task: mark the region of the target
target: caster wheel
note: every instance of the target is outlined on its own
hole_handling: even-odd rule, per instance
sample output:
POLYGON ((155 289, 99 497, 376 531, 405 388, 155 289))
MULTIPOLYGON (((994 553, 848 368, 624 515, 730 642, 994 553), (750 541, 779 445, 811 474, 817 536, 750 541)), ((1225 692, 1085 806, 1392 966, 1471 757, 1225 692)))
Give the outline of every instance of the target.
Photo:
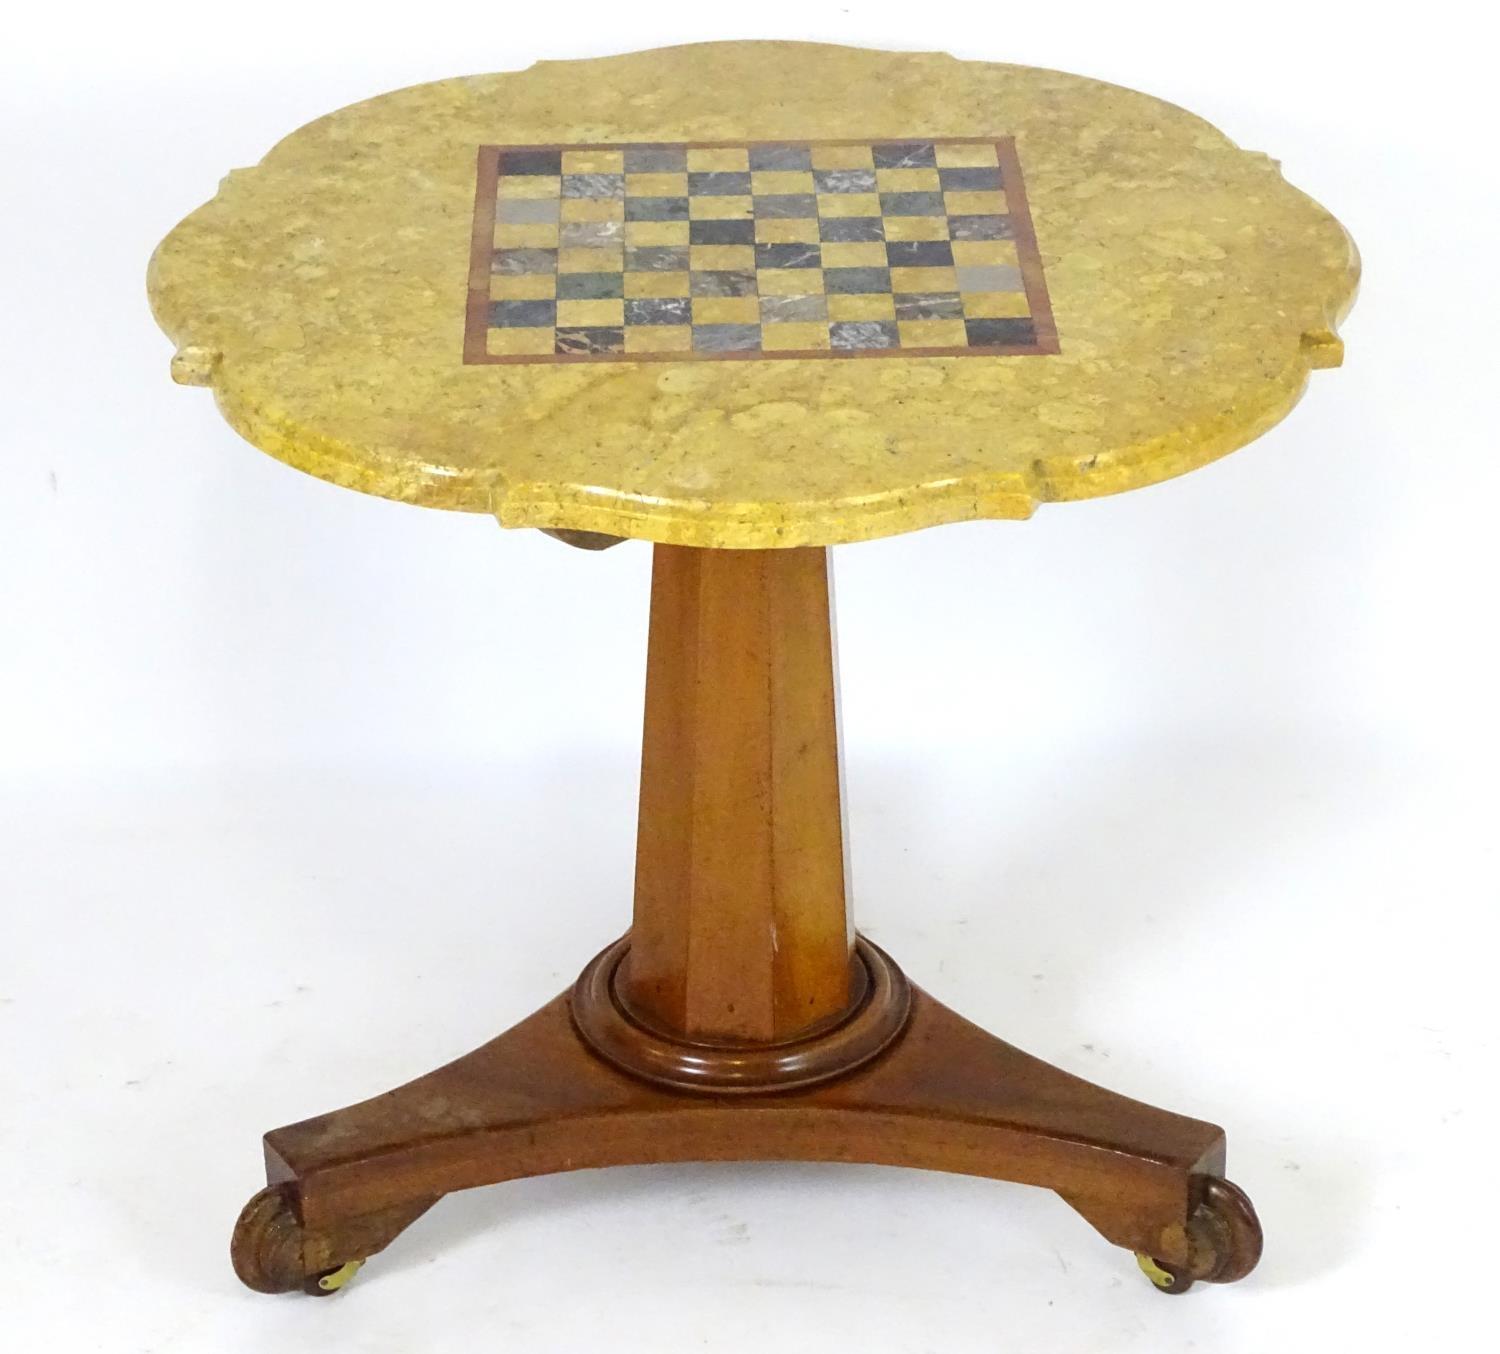
POLYGON ((1200 1199, 1187 1224, 1189 1260, 1183 1267, 1138 1252, 1138 1265, 1159 1291, 1171 1295, 1182 1295, 1197 1281, 1226 1284, 1244 1278, 1254 1269, 1262 1254, 1263 1236, 1253 1205, 1243 1191, 1228 1181, 1211 1176, 1204 1180, 1200 1199))
POLYGON ((306 1235, 286 1188, 271 1185, 255 1194, 240 1213, 231 1238, 231 1260, 237 1276, 250 1289, 264 1293, 304 1292, 314 1296, 330 1296, 345 1286, 364 1261, 356 1260, 309 1275, 305 1268, 306 1235))

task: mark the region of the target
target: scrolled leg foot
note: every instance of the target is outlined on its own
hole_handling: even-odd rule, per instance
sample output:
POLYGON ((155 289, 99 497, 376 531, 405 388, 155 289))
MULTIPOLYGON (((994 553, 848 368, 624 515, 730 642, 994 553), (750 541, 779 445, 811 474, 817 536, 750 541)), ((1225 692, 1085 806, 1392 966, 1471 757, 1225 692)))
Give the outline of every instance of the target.
POLYGON ((1256 1266, 1263 1250, 1263 1233, 1254 1208, 1245 1192, 1227 1180, 1210 1176, 1203 1183, 1201 1196, 1187 1223, 1187 1263, 1178 1264, 1137 1252, 1138 1265, 1160 1292, 1172 1295, 1184 1294, 1195 1282, 1230 1283, 1246 1277, 1256 1266))

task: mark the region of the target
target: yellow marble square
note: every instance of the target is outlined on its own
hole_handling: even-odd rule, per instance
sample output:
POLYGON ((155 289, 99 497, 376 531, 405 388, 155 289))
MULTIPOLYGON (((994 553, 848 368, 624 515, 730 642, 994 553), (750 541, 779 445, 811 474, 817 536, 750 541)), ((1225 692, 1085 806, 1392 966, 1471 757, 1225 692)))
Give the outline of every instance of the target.
POLYGON ((811 150, 811 162, 814 169, 823 170, 846 169, 873 169, 873 152, 867 144, 849 145, 812 145, 811 150))
POLYGON ((722 148, 698 148, 686 150, 687 169, 692 172, 733 171, 749 171, 749 150, 739 147, 722 148))
POLYGON ((552 326, 532 328, 491 328, 486 333, 486 351, 491 356, 548 355, 554 353, 555 335, 552 326))
POLYGON ((915 293, 950 292, 958 290, 957 274, 953 267, 936 266, 932 267, 896 267, 891 269, 891 289, 893 293, 915 293))
POLYGON ((759 302, 757 296, 731 297, 700 297, 692 298, 692 317, 695 324, 745 323, 757 323, 759 319, 759 302))
POLYGON ((691 219, 703 220, 748 219, 753 215, 752 197, 746 195, 708 195, 689 198, 689 214, 691 219))
POLYGON ((623 151, 600 149, 575 149, 562 152, 561 168, 564 174, 603 173, 620 174, 624 169, 623 151))
POLYGON ((815 190, 813 175, 808 171, 754 171, 751 176, 752 193, 758 196, 796 194, 812 194, 815 190))
POLYGON ((616 198, 563 198, 560 204, 560 216, 562 221, 567 222, 624 220, 624 200, 616 198))
POLYGON ((884 219, 884 237, 889 241, 921 241, 944 240, 949 238, 948 223, 946 217, 892 217, 884 219))
POLYGON ((561 190, 561 180, 559 176, 539 175, 501 175, 496 182, 496 198, 521 199, 557 199, 561 190))
POLYGON ((624 294, 629 298, 687 297, 690 293, 690 274, 685 271, 627 271, 624 275, 624 294))
POLYGON ((877 187, 880 192, 940 191, 940 180, 936 168, 905 168, 877 169, 876 174, 877 187))
POLYGON ((992 168, 998 165, 997 149, 993 143, 974 143, 944 144, 940 143, 935 146, 935 154, 937 165, 944 168, 992 168))
POLYGON ((753 270, 755 266, 755 250, 753 245, 692 245, 690 249, 690 267, 696 271, 721 270, 753 270))
POLYGON ((520 247, 557 248, 559 237, 558 223, 499 223, 494 230, 494 244, 496 248, 516 248, 520 247))
POLYGON ((492 275, 490 279, 489 295, 492 300, 518 300, 551 299, 556 293, 556 274, 547 274, 492 275))
POLYGON ((1001 318, 1024 317, 1030 314, 1028 298, 1023 291, 1007 292, 988 292, 964 293, 962 300, 964 315, 968 318, 1001 318))
POLYGON ((624 345, 626 353, 690 352, 692 347, 692 328, 687 325, 631 325, 624 329, 624 345))
POLYGON ((823 267, 885 267, 887 262, 887 252, 884 244, 879 242, 825 242, 820 249, 823 267))
POLYGON ((762 326, 762 348, 766 351, 809 350, 826 350, 830 345, 828 326, 820 322, 790 322, 786 323, 767 323, 762 326))
POLYGON ((902 347, 962 347, 967 345, 967 332, 962 319, 929 319, 931 320, 899 321, 898 327, 902 347))
POLYGON ((602 247, 577 247, 560 249, 558 256, 558 272, 622 272, 624 267, 624 245, 602 247))
POLYGON ((829 318, 835 321, 892 320, 895 316, 893 296, 886 294, 861 294, 839 295, 828 295, 827 302, 829 318))
POLYGON ((1006 194, 1001 191, 969 191, 965 192, 947 192, 944 196, 945 205, 949 215, 988 215, 1003 214, 1008 210, 1006 194))
POLYGON ((762 269, 757 272, 756 278, 759 294, 763 296, 790 295, 818 295, 824 292, 825 286, 822 270, 815 268, 794 268, 790 269, 762 269))
POLYGON ((816 200, 820 216, 824 218, 855 217, 879 217, 881 213, 880 199, 877 194, 820 194, 816 200))
POLYGON ((1002 265, 1019 266, 1019 257, 1015 242, 1007 240, 987 241, 953 241, 952 252, 957 265, 1002 265))
POLYGON ((625 226, 625 243, 631 246, 681 246, 689 243, 690 227, 687 221, 652 222, 648 221, 626 221, 625 226))
POLYGON ((791 218, 758 219, 755 226, 755 237, 758 243, 816 243, 819 239, 819 222, 815 219, 791 218))
POLYGON ((616 298, 603 299, 581 299, 559 300, 557 304, 557 326, 618 326, 624 323, 624 300, 616 298))
POLYGON ((659 172, 625 174, 626 195, 633 197, 684 197, 688 195, 688 181, 686 173, 659 172))

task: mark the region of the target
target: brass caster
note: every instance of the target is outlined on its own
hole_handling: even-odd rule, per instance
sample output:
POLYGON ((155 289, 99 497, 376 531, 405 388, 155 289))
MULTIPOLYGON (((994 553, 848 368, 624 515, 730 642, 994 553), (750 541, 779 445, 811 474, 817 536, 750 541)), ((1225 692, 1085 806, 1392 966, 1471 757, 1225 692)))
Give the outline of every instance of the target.
POLYGON ((1187 1223, 1188 1261, 1185 1267, 1137 1252, 1138 1265, 1158 1290, 1171 1296, 1185 1293, 1195 1282, 1230 1283, 1246 1277, 1257 1265, 1263 1249, 1263 1234, 1253 1206, 1243 1191, 1227 1180, 1207 1176, 1203 1182, 1200 1198, 1187 1223))
POLYGON ((327 1271, 311 1280, 304 1287, 304 1291, 315 1296, 328 1296, 339 1291, 350 1282, 364 1264, 364 1260, 352 1260, 334 1270, 327 1271))

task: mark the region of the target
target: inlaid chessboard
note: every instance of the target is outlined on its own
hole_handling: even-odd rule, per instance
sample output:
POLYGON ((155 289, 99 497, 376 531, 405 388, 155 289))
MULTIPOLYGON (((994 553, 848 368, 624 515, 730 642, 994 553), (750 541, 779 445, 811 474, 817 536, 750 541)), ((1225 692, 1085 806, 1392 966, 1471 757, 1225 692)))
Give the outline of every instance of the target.
POLYGON ((931 139, 912 141, 536 146, 488 146, 480 148, 464 356, 467 363, 1018 355, 1056 353, 1057 339, 1013 141, 931 139))

